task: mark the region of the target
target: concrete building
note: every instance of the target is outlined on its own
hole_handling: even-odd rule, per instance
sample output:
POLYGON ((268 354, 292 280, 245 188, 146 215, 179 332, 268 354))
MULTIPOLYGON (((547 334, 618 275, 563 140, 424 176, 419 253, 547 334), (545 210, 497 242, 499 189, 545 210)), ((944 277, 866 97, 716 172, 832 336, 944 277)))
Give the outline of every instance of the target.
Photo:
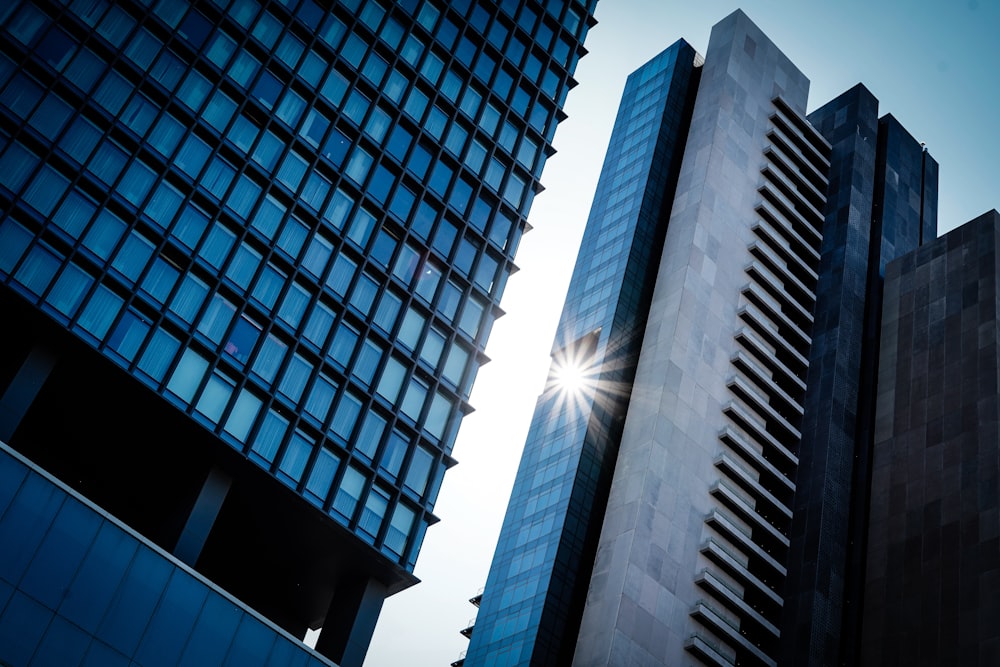
POLYGON ((935 236, 937 164, 891 116, 878 117, 876 99, 860 84, 807 117, 808 78, 739 10, 715 25, 704 60, 680 41, 629 77, 553 351, 552 379, 539 401, 472 636, 466 665, 717 665, 832 664, 856 650, 854 592, 859 588, 855 539, 862 534, 868 470, 870 410, 882 276, 886 263, 935 236), (578 390, 563 381, 567 365, 590 379, 578 390))

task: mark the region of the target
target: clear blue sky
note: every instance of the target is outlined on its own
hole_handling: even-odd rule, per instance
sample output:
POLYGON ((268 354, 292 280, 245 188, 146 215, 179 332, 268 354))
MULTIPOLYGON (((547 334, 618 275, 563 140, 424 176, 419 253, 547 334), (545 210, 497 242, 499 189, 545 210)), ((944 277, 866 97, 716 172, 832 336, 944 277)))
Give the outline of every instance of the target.
POLYGON ((569 115, 555 135, 556 155, 550 159, 541 179, 547 190, 536 198, 529 220, 535 229, 524 237, 516 260, 521 270, 510 279, 502 305, 508 314, 496 323, 487 351, 493 361, 481 369, 471 400, 477 411, 465 419, 454 452, 460 464, 446 475, 436 511, 442 522, 429 529, 415 574, 424 582, 386 601, 365 667, 444 667, 468 646, 459 632, 477 612, 467 601, 485 581, 536 396, 541 391, 548 365, 548 354, 626 75, 681 37, 704 54, 711 25, 740 7, 811 80, 810 111, 861 81, 880 99, 880 113, 892 113, 930 152, 940 165, 939 218, 942 233, 1000 204, 1000 69, 1000 0, 745 0, 742 4, 717 0, 599 0, 596 26, 585 43, 590 53, 580 63, 576 75, 579 84, 569 95, 566 110, 569 115))

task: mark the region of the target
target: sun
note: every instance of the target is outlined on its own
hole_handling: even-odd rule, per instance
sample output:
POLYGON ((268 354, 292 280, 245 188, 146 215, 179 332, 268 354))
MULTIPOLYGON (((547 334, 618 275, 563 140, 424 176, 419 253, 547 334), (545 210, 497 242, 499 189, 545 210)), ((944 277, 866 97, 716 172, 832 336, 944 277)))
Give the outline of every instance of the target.
POLYGON ((556 364, 553 370, 553 381, 560 390, 571 393, 580 393, 585 389, 588 383, 588 377, 585 368, 580 364, 567 360, 563 363, 556 364))

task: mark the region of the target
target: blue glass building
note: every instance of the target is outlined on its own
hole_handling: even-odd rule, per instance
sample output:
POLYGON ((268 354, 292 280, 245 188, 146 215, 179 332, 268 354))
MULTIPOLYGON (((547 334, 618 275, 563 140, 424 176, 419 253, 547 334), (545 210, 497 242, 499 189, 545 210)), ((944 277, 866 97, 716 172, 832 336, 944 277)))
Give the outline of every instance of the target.
POLYGON ((809 80, 745 14, 737 10, 714 27, 704 60, 680 42, 636 71, 628 80, 553 350, 552 375, 535 413, 464 665, 806 665, 853 664, 859 648, 858 622, 864 585, 865 524, 871 464, 882 282, 886 264, 936 236, 937 164, 892 116, 878 117, 878 101, 860 85, 807 116, 809 80), (564 380, 566 367, 587 377, 581 389, 564 380))
POLYGON ((636 334, 644 327, 665 229, 662 210, 672 200, 683 146, 677 139, 684 136, 690 119, 690 93, 697 85, 696 52, 681 40, 628 77, 552 351, 553 364, 545 392, 539 397, 486 587, 489 592, 483 599, 464 664, 563 664, 571 657, 580 616, 573 612, 583 604, 594 549, 629 396, 641 339, 636 334), (567 395, 564 373, 581 372, 580 385, 567 395))
MULTIPOLYGON (((0 300, 5 342, 0 364, 0 439, 68 489, 126 523, 161 558, 176 558, 295 638, 322 626, 317 651, 346 666, 361 663, 383 598, 417 582, 412 573, 445 470, 455 463, 451 450, 499 303, 579 57, 596 0, 457 1, 177 0, 38 0, 6 2, 0 9, 0 300)), ((17 568, 0 572, 8 597, 0 595, 0 628, 18 628, 25 596, 51 617, 64 619, 56 602, 33 598, 17 568)), ((129 644, 112 645, 97 638, 83 652, 109 650, 131 659, 129 644)), ((11 513, 24 503, 0 507, 0 521, 25 521, 11 513)), ((37 646, 48 645, 62 636, 53 624, 37 646)))

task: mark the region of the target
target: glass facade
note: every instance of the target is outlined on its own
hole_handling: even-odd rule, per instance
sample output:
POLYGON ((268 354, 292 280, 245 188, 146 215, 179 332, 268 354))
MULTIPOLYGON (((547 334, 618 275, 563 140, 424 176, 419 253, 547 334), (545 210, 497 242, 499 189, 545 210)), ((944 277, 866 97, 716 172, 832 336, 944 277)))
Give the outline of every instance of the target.
POLYGON ((5 665, 78 665, 92 667, 126 667, 131 664, 200 666, 257 664, 278 667, 317 667, 333 664, 303 647, 300 643, 125 527, 110 518, 7 449, 0 446, 0 537, 7 546, 0 555, 0 649, 5 665))
POLYGON ((655 273, 666 230, 661 208, 672 200, 698 76, 697 53, 681 40, 631 75, 625 89, 557 333, 549 382, 537 404, 464 665, 567 665, 573 651, 610 478, 641 341, 636 334, 644 328, 655 273), (568 373, 582 375, 582 386, 570 386, 562 378, 568 373))
POLYGON ((26 302, 52 326, 67 331, 275 479, 371 548, 397 578, 412 572, 446 470, 460 418, 470 410, 468 399, 532 203, 597 0, 405 1, 345 0, 328 9, 313 0, 124 0, 8 1, 0 10, 0 271, 4 302, 26 302))

